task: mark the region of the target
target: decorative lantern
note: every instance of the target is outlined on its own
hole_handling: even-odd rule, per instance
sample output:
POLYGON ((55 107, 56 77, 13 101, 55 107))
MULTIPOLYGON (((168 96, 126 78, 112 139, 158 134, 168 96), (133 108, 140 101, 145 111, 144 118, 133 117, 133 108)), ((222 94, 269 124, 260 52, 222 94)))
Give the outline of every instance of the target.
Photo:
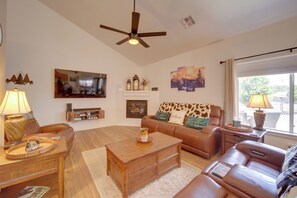
POLYGON ((126 83, 126 89, 127 91, 131 91, 131 82, 130 78, 129 78, 126 83))
POLYGON ((139 90, 139 78, 136 74, 134 75, 132 81, 133 79, 133 90, 136 91, 134 90, 139 90))

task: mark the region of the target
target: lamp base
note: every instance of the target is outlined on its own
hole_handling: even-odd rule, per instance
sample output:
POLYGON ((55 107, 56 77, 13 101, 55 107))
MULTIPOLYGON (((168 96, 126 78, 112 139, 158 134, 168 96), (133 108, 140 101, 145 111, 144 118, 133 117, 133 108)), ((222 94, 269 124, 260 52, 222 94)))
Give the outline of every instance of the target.
POLYGON ((4 120, 10 120, 20 118, 24 117, 21 115, 5 115, 4 120))
POLYGON ((263 128, 264 124, 266 115, 263 111, 259 111, 259 110, 255 112, 254 113, 254 118, 256 126, 255 125, 254 129, 264 131, 262 130, 266 130, 263 128))

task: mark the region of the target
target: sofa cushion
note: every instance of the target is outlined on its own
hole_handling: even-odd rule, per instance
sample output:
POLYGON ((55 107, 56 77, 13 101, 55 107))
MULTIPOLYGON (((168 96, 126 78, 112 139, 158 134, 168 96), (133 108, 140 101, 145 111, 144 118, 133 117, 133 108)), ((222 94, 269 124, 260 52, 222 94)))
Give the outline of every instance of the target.
POLYGON ((5 139, 10 142, 22 139, 22 138, 24 134, 24 129, 27 124, 27 120, 23 118, 18 119, 6 120, 4 123, 5 139))
POLYGON ((250 196, 250 197, 261 198, 272 198, 276 197, 277 191, 275 184, 275 180, 270 177, 269 177, 258 172, 250 169, 245 166, 235 164, 231 169, 223 178, 224 183, 225 183, 236 189, 250 196))
POLYGON ((175 129, 176 127, 181 126, 174 123, 165 122, 159 121, 158 131, 165 134, 175 137, 175 129))
POLYGON ((170 113, 169 112, 165 112, 157 111, 154 118, 155 118, 155 120, 163 121, 167 122, 169 119, 169 118, 170 113))
POLYGON ((201 118, 193 116, 189 116, 188 115, 187 120, 185 124, 185 126, 197 129, 202 129, 203 127, 208 125, 209 119, 210 118, 201 118))
POLYGON ((181 125, 185 124, 184 123, 185 115, 186 115, 186 111, 177 111, 173 110, 170 117, 169 122, 174 123, 181 125))
POLYGON ((39 133, 40 131, 40 127, 38 123, 35 118, 15 118, 17 119, 6 120, 4 124, 5 135, 5 139, 8 141, 14 141, 22 139, 23 136, 25 135, 39 133))
POLYGON ((164 102, 160 104, 159 111, 166 112, 172 112, 173 110, 180 111, 186 111, 186 115, 189 116, 193 116, 203 118, 208 118, 210 117, 211 109, 212 104, 205 104, 187 103, 169 102, 164 102))
POLYGON ((246 165, 249 169, 254 170, 263 174, 274 179, 275 179, 279 176, 280 172, 279 171, 279 167, 278 167, 274 165, 259 159, 254 158, 250 158, 248 163, 246 165))
POLYGON ((183 140, 182 144, 184 144, 190 146, 194 148, 198 148, 203 152, 204 152, 208 153, 213 147, 214 146, 210 145, 212 143, 213 145, 213 140, 211 140, 211 136, 213 136, 213 134, 210 134, 202 133, 198 130, 194 129, 184 126, 176 126, 175 129, 175 137, 183 140))

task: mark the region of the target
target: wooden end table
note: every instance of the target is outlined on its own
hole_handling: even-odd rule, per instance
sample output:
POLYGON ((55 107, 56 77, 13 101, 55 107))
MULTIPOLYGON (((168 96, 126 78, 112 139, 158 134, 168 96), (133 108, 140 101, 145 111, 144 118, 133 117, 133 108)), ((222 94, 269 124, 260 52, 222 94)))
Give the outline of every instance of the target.
POLYGON ((107 159, 107 175, 111 176, 111 177, 122 192, 124 198, 128 197, 128 194, 133 192, 176 167, 181 167, 181 158, 180 154, 181 150, 181 144, 182 140, 163 134, 159 132, 155 132, 148 135, 152 137, 152 142, 146 143, 138 143, 135 138, 109 144, 106 145, 107 159))
POLYGON ((222 141, 221 144, 222 144, 221 149, 221 154, 222 156, 225 152, 236 144, 240 142, 245 140, 249 140, 261 142, 264 142, 264 137, 266 133, 266 130, 262 131, 253 129, 251 132, 239 132, 234 130, 230 130, 225 128, 222 128, 220 129, 222 141))
POLYGON ((56 145, 53 149, 43 154, 28 158, 17 160, 10 160, 6 158, 5 150, 0 146, 0 187, 1 191, 0 193, 0 197, 13 197, 19 192, 27 186, 48 186, 50 187, 49 191, 42 197, 57 197, 64 198, 64 156, 67 150, 66 142, 65 137, 61 137, 60 139, 55 141, 56 145))

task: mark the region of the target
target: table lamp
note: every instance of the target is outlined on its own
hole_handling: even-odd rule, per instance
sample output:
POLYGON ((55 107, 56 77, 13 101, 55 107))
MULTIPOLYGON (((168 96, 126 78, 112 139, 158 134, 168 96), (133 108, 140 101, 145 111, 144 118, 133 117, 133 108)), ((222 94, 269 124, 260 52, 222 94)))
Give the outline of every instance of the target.
POLYGON ((263 127, 265 120, 266 115, 264 111, 259 108, 273 108, 273 107, 270 102, 267 96, 268 95, 262 94, 254 94, 252 95, 251 96, 249 102, 247 106, 247 107, 254 108, 258 108, 254 113, 254 118, 256 125, 254 128, 254 129, 259 130, 265 130, 263 127))
POLYGON ((0 107, 0 115, 11 115, 6 118, 16 117, 14 116, 18 115, 27 113, 31 111, 31 109, 28 103, 25 92, 23 91, 18 91, 18 89, 16 88, 12 91, 7 91, 0 107))

